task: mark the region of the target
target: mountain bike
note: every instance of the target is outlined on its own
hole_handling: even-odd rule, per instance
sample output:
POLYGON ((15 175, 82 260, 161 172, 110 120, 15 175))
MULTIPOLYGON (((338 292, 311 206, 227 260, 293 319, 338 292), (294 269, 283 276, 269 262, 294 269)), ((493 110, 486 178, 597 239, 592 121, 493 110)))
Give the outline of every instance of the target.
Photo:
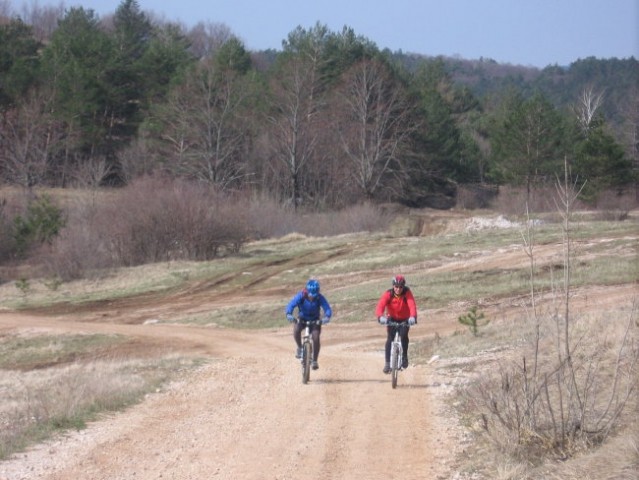
POLYGON ((297 322, 304 325, 304 329, 302 333, 302 355, 301 359, 302 371, 302 383, 307 384, 309 380, 313 356, 313 344, 311 334, 314 325, 321 325, 321 320, 306 321, 298 318, 297 322))
POLYGON ((390 366, 391 370, 391 380, 392 388, 395 389, 397 385, 399 371, 402 370, 403 352, 402 343, 401 345, 400 329, 409 327, 406 322, 396 322, 389 319, 386 325, 395 328, 395 333, 394 338, 391 344, 390 366))

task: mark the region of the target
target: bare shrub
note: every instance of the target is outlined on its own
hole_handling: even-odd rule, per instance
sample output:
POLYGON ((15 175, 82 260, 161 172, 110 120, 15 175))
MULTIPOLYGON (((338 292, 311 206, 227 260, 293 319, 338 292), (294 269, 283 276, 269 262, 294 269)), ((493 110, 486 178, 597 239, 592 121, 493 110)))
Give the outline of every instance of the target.
POLYGON ((499 192, 498 187, 492 185, 482 184, 467 184, 463 185, 458 185, 456 193, 456 207, 464 209, 483 209, 488 208, 497 196, 499 192))
POLYGON ((49 247, 41 251, 40 260, 46 264, 48 274, 66 280, 95 275, 101 269, 180 259, 197 260, 209 260, 221 254, 237 252, 245 242, 251 239, 280 236, 295 232, 317 236, 326 236, 361 231, 374 231, 386 228, 392 215, 371 204, 360 204, 337 212, 304 214, 282 207, 273 200, 266 198, 252 198, 247 195, 220 193, 210 185, 163 178, 142 177, 133 181, 129 186, 98 197, 93 189, 68 206, 67 227, 49 247))
POLYGON ((635 193, 634 189, 616 190, 608 190, 604 191, 598 196, 597 207, 604 210, 613 210, 628 211, 639 207, 638 199, 635 193))
POLYGON ((622 221, 627 219, 630 211, 638 207, 637 199, 633 192, 629 191, 612 191, 608 190, 601 193, 597 201, 598 219, 608 221, 622 221))
POLYGON ((371 232, 384 230, 388 227, 394 217, 388 213, 381 210, 377 207, 369 203, 363 203, 344 209, 337 213, 337 222, 336 227, 343 233, 350 233, 366 231, 371 232))
POLYGON ((593 446, 601 444, 624 424, 639 385, 639 332, 634 327, 637 317, 636 304, 619 332, 619 322, 606 322, 596 318, 589 324, 575 316, 571 309, 571 278, 574 261, 571 221, 577 198, 581 190, 569 182, 569 173, 566 165, 563 182, 557 182, 556 208, 562 219, 563 241, 563 278, 553 286, 553 309, 546 315, 542 315, 537 305, 534 229, 532 222, 527 222, 528 230, 523 238, 530 263, 530 305, 527 324, 532 327, 530 347, 523 355, 521 361, 502 365, 499 370, 486 373, 466 391, 467 409, 478 413, 483 431, 498 449, 533 464, 539 464, 549 457, 566 459, 593 446))
MULTIPOLYGON (((500 186, 499 193, 491 204, 492 208, 501 213, 507 215, 524 215, 528 212, 542 213, 547 212, 556 212, 556 206, 553 201, 556 191, 553 186, 545 186, 532 188, 529 196, 527 196, 526 189, 506 186, 500 186)), ((583 209, 587 208, 587 204, 577 199, 572 208, 579 209, 583 209)))
POLYGON ((276 200, 263 196, 250 200, 247 213, 249 222, 251 226, 253 238, 258 239, 283 236, 296 230, 296 218, 299 216, 291 209, 282 207, 276 200))
POLYGON ((556 332, 564 327, 558 315, 549 315, 540 322, 540 338, 533 330, 528 336, 532 341, 528 350, 523 353, 521 361, 505 363, 485 374, 465 392, 466 408, 470 411, 478 412, 482 429, 497 449, 519 460, 537 464, 547 457, 566 459, 593 446, 601 444, 610 434, 616 432, 628 417, 623 415, 638 386, 639 338, 628 321, 620 332, 618 325, 610 323, 604 329, 598 319, 583 319, 584 326, 573 334, 576 346, 572 353, 572 364, 556 357, 556 332))
POLYGON ((114 173, 114 167, 107 162, 106 158, 102 157, 103 158, 90 158, 78 165, 75 169, 73 176, 77 184, 84 188, 90 188, 97 189, 108 176, 114 173))
POLYGON ((204 260, 213 258, 222 250, 237 251, 249 236, 244 201, 221 195, 208 185, 185 182, 144 178, 135 181, 121 193, 109 207, 105 216, 113 221, 113 232, 110 236, 110 249, 123 265, 132 265, 174 259, 204 260))
POLYGON ((151 178, 140 178, 110 197, 103 198, 100 203, 89 202, 74 206, 75 212, 69 216, 69 227, 56 241, 49 252, 47 262, 52 273, 64 279, 81 277, 93 269, 136 265, 176 259, 202 260, 211 259, 223 252, 236 252, 249 237, 247 206, 245 201, 228 195, 222 196, 209 186, 181 181, 151 178))
MULTIPOLYGON (((490 203, 491 207, 502 214, 515 215, 524 215, 527 211, 539 213, 557 213, 553 200, 556 191, 550 186, 533 188, 528 199, 525 189, 507 186, 501 186, 498 193, 490 203)), ((577 198, 572 206, 576 210, 593 210, 599 212, 599 218, 603 220, 622 220, 627 218, 629 211, 639 207, 636 196, 632 190, 608 190, 600 193, 598 197, 594 203, 589 203, 577 198)), ((464 201, 469 194, 465 190, 468 186, 460 186, 459 191, 460 198, 457 205, 462 206, 460 202, 464 201)), ((465 205, 464 208, 473 208, 465 205)))
POLYGON ((252 227, 254 238, 264 238, 281 236, 293 233, 299 233, 311 236, 328 236, 365 231, 379 231, 387 228, 391 221, 393 215, 388 211, 368 203, 358 204, 338 211, 328 212, 315 212, 305 213, 282 207, 273 200, 265 199, 251 201, 249 208, 249 222, 252 227))
POLYGON ((378 231, 386 229, 391 222, 392 216, 390 213, 384 211, 373 205, 367 203, 365 204, 359 204, 339 211, 326 213, 301 214, 297 219, 296 224, 296 231, 305 235, 318 236, 328 236, 365 231, 378 231))
MULTIPOLYGON (((586 453, 573 460, 562 462, 556 462, 553 468, 546 468, 545 480, 586 480, 590 479, 605 480, 637 480, 639 470, 639 420, 630 420, 628 430, 625 434, 612 438, 596 451, 586 453)), ((639 411, 635 407, 635 418, 639 417, 639 411)))
POLYGON ((100 222, 99 209, 92 205, 86 204, 77 206, 69 211, 68 228, 62 231, 54 243, 44 248, 40 251, 43 264, 48 275, 57 277, 63 280, 69 280, 88 276, 101 269, 116 266, 113 257, 108 248, 108 239, 102 229, 97 228, 100 222))

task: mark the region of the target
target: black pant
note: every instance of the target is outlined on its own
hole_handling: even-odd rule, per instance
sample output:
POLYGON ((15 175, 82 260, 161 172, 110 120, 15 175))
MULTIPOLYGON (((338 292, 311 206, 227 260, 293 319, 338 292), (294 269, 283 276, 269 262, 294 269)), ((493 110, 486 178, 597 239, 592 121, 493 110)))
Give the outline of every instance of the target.
POLYGON ((395 336, 395 332, 398 328, 400 335, 403 353, 403 358, 407 359, 408 358, 407 354, 409 342, 409 338, 408 334, 410 328, 407 323, 406 325, 401 327, 387 326, 387 338, 385 346, 385 362, 390 363, 391 346, 395 336))

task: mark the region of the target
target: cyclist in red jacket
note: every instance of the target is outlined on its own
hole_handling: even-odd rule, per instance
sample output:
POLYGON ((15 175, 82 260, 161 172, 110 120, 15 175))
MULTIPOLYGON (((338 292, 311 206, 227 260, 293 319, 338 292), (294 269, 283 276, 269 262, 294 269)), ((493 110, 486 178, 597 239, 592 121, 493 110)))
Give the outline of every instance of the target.
MULTIPOLYGON (((389 319, 401 323, 406 322, 405 328, 399 328, 403 352, 403 357, 402 368, 408 368, 408 355, 409 335, 408 337, 409 328, 416 323, 417 315, 417 309, 414 297, 409 287, 407 287, 405 278, 401 275, 396 275, 392 281, 392 288, 386 291, 382 294, 377 306, 375 313, 379 323, 384 325, 387 324, 389 319)), ((394 337, 396 327, 387 326, 387 338, 385 346, 385 361, 383 372, 387 374, 390 373, 390 353, 392 341, 394 337)))

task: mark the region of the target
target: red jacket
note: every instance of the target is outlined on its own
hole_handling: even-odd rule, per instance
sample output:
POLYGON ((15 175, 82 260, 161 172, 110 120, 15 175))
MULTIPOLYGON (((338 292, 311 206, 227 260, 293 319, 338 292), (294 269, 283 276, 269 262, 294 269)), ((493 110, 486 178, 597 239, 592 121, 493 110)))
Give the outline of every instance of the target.
POLYGON ((375 314, 378 317, 382 316, 386 310, 387 315, 396 321, 406 321, 409 317, 413 317, 417 318, 417 309, 413 294, 408 287, 405 287, 400 295, 395 295, 392 289, 386 291, 382 294, 377 306, 375 314))

